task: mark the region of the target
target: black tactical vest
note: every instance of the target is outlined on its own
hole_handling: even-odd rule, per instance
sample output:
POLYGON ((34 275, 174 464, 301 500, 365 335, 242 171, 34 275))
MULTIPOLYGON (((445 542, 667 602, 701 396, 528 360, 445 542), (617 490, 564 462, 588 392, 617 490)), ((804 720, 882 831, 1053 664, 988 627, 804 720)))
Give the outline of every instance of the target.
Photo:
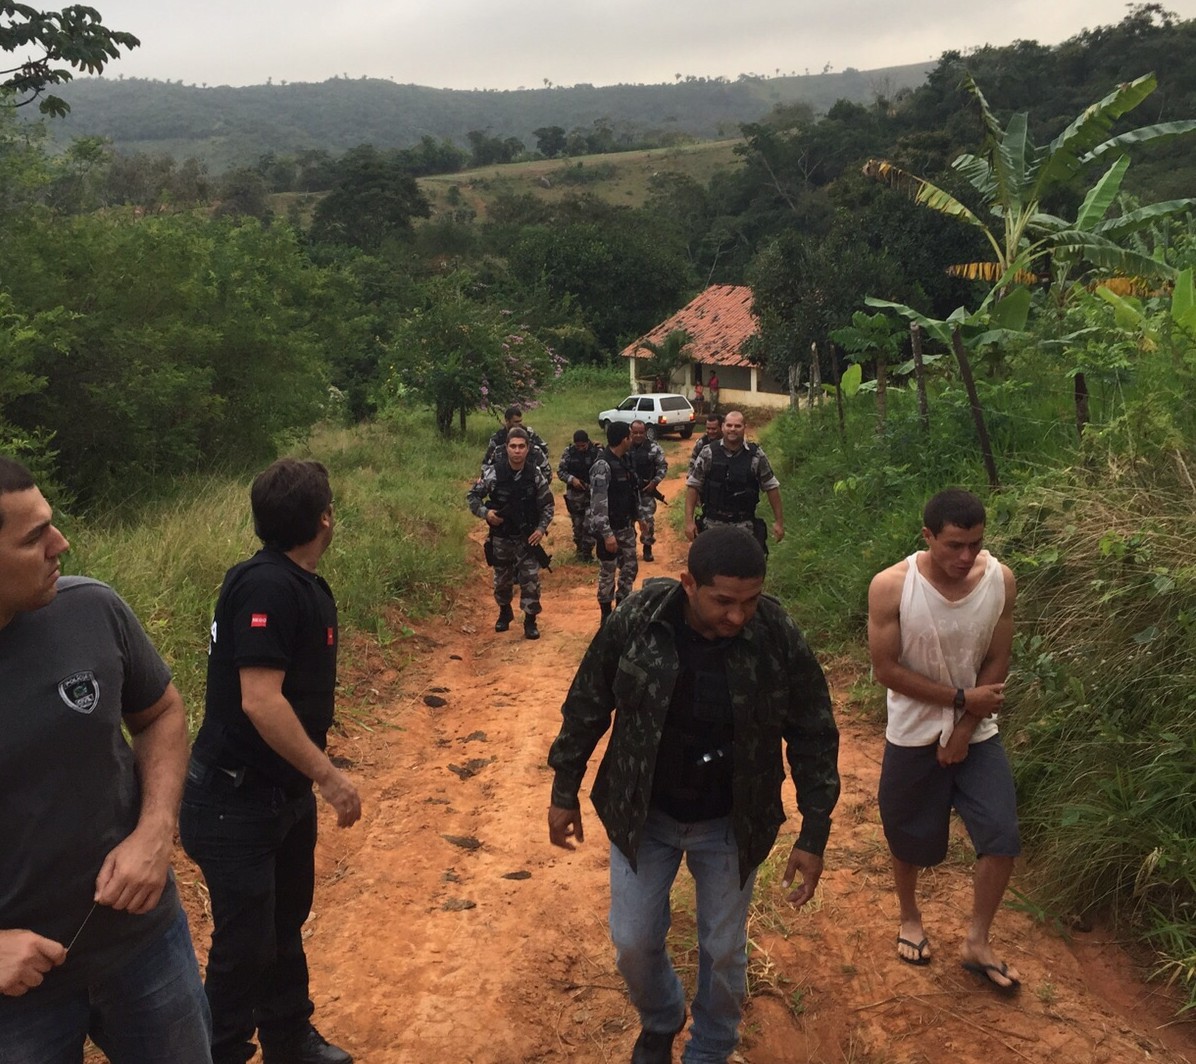
POLYGON ((590 470, 598 454, 597 448, 592 445, 583 453, 573 445, 567 448, 563 464, 567 475, 588 484, 590 477, 590 470))
POLYGON ((656 464, 651 454, 652 442, 647 440, 644 445, 640 447, 633 446, 628 450, 632 466, 638 479, 638 484, 642 488, 655 478, 656 464))
POLYGON ((603 449, 601 456, 605 459, 610 469, 610 479, 608 493, 608 516, 612 530, 620 530, 627 528, 638 514, 639 492, 634 472, 624 460, 615 454, 608 447, 603 449))
POLYGON ((496 482, 486 502, 487 507, 497 512, 503 519, 502 525, 491 528, 491 535, 505 537, 517 536, 526 537, 536 529, 539 520, 538 491, 535 479, 535 466, 529 455, 517 480, 505 457, 496 461, 494 467, 496 482))
POLYGON ((752 470, 752 463, 758 447, 751 443, 744 444, 734 455, 729 455, 721 444, 711 446, 712 460, 705 479, 702 492, 703 510, 705 516, 728 521, 741 521, 753 518, 759 499, 759 480, 752 470))

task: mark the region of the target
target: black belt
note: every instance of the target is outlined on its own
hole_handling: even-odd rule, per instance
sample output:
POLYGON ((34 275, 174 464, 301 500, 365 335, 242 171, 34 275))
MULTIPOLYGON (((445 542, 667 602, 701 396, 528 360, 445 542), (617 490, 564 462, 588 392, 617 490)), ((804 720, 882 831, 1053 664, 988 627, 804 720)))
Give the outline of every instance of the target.
POLYGON ((193 754, 188 765, 187 777, 189 781, 216 789, 246 794, 265 795, 279 792, 286 800, 300 797, 310 791, 311 783, 305 779, 288 784, 284 784, 249 766, 242 766, 234 769, 210 764, 193 754))

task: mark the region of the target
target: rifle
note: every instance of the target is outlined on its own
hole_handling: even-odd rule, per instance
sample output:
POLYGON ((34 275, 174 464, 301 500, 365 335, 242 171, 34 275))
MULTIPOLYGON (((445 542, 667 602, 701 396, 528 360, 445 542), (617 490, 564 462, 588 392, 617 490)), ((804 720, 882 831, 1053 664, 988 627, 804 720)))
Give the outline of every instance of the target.
POLYGON ((529 546, 529 552, 539 565, 543 569, 548 572, 552 572, 551 566, 552 560, 552 556, 548 554, 541 545, 538 543, 533 546, 529 546))
POLYGON ((668 501, 659 490, 659 488, 654 488, 652 491, 643 493, 669 507, 669 503, 668 501))

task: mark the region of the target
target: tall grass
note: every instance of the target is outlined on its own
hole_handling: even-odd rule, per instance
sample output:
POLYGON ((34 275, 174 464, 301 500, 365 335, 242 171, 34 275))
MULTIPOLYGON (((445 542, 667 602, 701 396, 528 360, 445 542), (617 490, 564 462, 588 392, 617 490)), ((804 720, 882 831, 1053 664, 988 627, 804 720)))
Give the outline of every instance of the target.
MULTIPOLYGON (((335 495, 336 536, 320 567, 337 596, 342 625, 384 643, 393 636, 393 614, 420 616, 441 606, 450 587, 458 586, 466 573, 466 534, 474 520, 465 507, 465 494, 481 458, 484 425, 464 441, 442 441, 434 432, 430 413, 413 410, 400 413, 385 425, 320 429, 297 454, 316 458, 328 465, 335 495)), ((225 570, 257 550, 249 509, 249 477, 197 479, 180 485, 174 500, 141 508, 132 522, 126 517, 67 521, 72 548, 68 569, 110 582, 129 602, 172 667, 195 727, 202 707, 208 634, 213 607, 225 570)))

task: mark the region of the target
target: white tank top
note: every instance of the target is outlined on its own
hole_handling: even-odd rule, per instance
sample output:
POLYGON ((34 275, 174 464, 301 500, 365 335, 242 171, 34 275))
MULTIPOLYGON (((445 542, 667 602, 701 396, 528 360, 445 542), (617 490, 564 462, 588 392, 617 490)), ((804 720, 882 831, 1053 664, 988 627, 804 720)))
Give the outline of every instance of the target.
MULTIPOLYGON (((901 663, 913 671, 952 688, 972 688, 1005 605, 1005 587, 1000 563, 985 550, 979 556, 986 568, 974 589, 957 602, 946 599, 918 570, 918 551, 910 556, 900 602, 901 663)), ((889 689, 887 698, 888 718, 886 738, 895 745, 909 747, 947 743, 959 714, 950 706, 931 705, 889 689)), ((969 742, 976 743, 992 737, 997 731, 996 714, 980 720, 969 742)))

